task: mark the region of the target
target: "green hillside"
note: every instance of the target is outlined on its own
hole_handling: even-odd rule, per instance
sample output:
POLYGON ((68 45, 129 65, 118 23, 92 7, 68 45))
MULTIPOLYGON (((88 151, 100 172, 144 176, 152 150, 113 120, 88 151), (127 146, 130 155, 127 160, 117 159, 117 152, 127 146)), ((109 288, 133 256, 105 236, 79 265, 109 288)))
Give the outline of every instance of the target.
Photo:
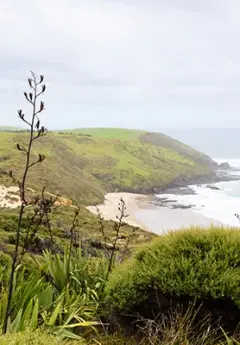
POLYGON ((14 132, 18 131, 17 132, 21 131, 25 131, 23 128, 10 126, 0 126, 0 132, 14 132))
MULTIPOLYGON (((105 129, 95 128, 91 129, 80 129, 58 132, 51 132, 46 136, 37 141, 34 147, 34 153, 44 153, 47 160, 30 173, 30 186, 37 190, 44 184, 50 192, 57 192, 78 202, 87 203, 96 203, 102 200, 105 192, 125 191, 149 193, 156 187, 165 187, 176 181, 188 181, 196 177, 211 174, 215 164, 209 157, 179 142, 161 134, 141 131, 120 129, 105 129)), ((20 173, 23 166, 23 157, 15 148, 17 143, 25 143, 28 133, 0 132, 0 183, 10 183, 7 176, 6 171, 12 170, 20 173)))

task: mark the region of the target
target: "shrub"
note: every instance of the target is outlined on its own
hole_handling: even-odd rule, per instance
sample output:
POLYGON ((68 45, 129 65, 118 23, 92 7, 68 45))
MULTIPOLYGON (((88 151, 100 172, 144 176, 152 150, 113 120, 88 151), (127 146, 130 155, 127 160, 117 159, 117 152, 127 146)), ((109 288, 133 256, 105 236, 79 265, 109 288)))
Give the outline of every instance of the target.
POLYGON ((20 332, 11 334, 9 333, 6 335, 0 335, 0 344, 3 345, 50 345, 48 344, 55 345, 81 345, 84 343, 80 341, 74 341, 70 342, 64 341, 57 337, 53 335, 48 334, 48 333, 38 330, 33 332, 31 331, 20 332))
POLYGON ((132 259, 114 270, 106 287, 106 300, 113 309, 119 313, 141 314, 145 311, 158 312, 172 305, 173 301, 199 301, 203 303, 216 303, 215 307, 218 308, 221 303, 227 304, 223 309, 231 308, 231 310, 238 313, 240 309, 240 234, 239 229, 211 228, 207 230, 196 228, 174 232, 159 237, 148 245, 139 250, 132 259))
POLYGON ((3 267, 3 270, 5 266, 9 265, 10 261, 10 259, 11 259, 9 255, 3 252, 0 252, 0 271, 3 267))

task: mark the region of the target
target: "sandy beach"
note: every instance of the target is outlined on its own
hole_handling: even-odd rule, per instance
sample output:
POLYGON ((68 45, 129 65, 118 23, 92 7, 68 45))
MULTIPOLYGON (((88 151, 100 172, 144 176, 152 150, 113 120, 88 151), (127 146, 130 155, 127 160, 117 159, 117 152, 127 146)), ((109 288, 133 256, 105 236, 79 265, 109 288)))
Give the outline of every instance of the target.
POLYGON ((19 192, 19 188, 14 186, 10 187, 6 187, 2 185, 0 185, 0 207, 3 208, 16 208, 20 206, 21 204, 19 195, 17 193, 19 192))
POLYGON ((145 195, 128 193, 109 193, 105 195, 105 200, 104 204, 102 204, 95 206, 88 206, 87 208, 91 213, 97 214, 97 207, 104 218, 104 219, 108 220, 112 220, 117 221, 116 216, 119 215, 118 204, 121 198, 125 201, 126 205, 126 214, 129 216, 125 220, 126 223, 133 226, 140 227, 147 230, 150 230, 135 217, 135 213, 141 209, 141 203, 147 198, 145 195))
MULTIPOLYGON (((139 194, 125 193, 110 193, 105 196, 105 203, 97 206, 103 216, 107 220, 116 220, 116 215, 119 214, 118 207, 119 198, 123 198, 126 203, 128 218, 127 216, 126 222, 131 225, 140 227, 143 229, 159 234, 166 232, 169 230, 176 230, 192 226, 197 226, 208 227, 212 225, 224 225, 221 223, 213 219, 204 216, 189 209, 171 209, 167 207, 155 207, 149 203, 149 196, 139 194)), ((86 208, 93 213, 97 215, 97 210, 96 206, 90 206, 86 208)))

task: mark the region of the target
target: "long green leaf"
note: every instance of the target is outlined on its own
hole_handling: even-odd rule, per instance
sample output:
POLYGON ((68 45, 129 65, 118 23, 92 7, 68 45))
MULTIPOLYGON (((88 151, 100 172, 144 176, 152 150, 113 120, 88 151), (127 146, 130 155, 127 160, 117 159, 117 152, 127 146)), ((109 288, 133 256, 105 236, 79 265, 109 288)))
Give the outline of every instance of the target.
POLYGON ((38 325, 38 321, 39 307, 39 302, 38 298, 37 298, 34 305, 32 313, 31 322, 30 320, 30 325, 32 329, 36 329, 38 325))
POLYGON ((53 333, 64 338, 70 339, 83 341, 83 338, 80 336, 66 329, 60 328, 53 333))
POLYGON ((17 332, 21 329, 20 328, 22 317, 23 310, 21 309, 20 309, 16 317, 13 322, 12 322, 10 327, 11 329, 11 331, 17 332))
POLYGON ((33 308, 33 300, 31 299, 28 304, 21 318, 20 327, 19 329, 20 331, 24 330, 26 324, 30 324, 31 317, 33 308))
POLYGON ((70 328, 83 327, 87 327, 94 326, 102 324, 101 322, 97 321, 85 321, 81 322, 72 324, 66 325, 61 326, 61 328, 70 328))
POLYGON ((57 318, 62 308, 62 301, 60 301, 57 305, 52 314, 47 324, 49 325, 47 326, 54 326, 56 324, 57 318))

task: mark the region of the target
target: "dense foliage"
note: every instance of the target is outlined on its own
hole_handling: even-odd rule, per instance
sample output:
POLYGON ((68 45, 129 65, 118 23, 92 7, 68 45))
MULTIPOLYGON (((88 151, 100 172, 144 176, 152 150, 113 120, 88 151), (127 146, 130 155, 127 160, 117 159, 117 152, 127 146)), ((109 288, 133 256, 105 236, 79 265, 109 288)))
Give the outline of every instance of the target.
MULTIPOLYGON (((198 326, 194 325, 195 310, 185 313, 180 310, 167 307, 161 315, 161 320, 144 320, 143 328, 139 330, 137 337, 127 337, 106 331, 106 325, 114 323, 114 319, 109 318, 109 311, 112 307, 120 313, 139 313, 141 304, 147 302, 147 306, 156 308, 159 315, 162 306, 154 302, 152 291, 159 292, 168 297, 178 297, 187 295, 190 299, 196 297, 202 302, 210 297, 216 299, 228 297, 239 307, 239 270, 240 256, 239 252, 240 238, 239 230, 211 228, 207 230, 193 229, 172 233, 160 237, 138 251, 134 257, 115 268, 105 290, 108 262, 105 258, 83 257, 81 249, 73 251, 70 258, 68 246, 63 254, 53 254, 46 252, 41 255, 27 256, 17 269, 15 277, 15 291, 11 305, 12 315, 9 321, 9 334, 0 338, 1 344, 39 344, 45 344, 56 341, 65 345, 65 339, 70 340, 70 344, 108 344, 135 344, 174 345, 184 344, 193 345, 214 345, 225 344, 224 337, 212 330, 211 320, 203 319, 198 326), (91 343, 91 339, 97 340, 91 343), (151 294, 151 305, 149 300, 151 294)), ((9 264, 9 255, 1 253, 0 286, 0 324, 3 319, 8 288, 9 264)), ((229 340, 229 345, 238 344, 233 341, 229 340)))
MULTIPOLYGON (((99 305, 99 299, 102 293, 107 270, 107 263, 105 259, 90 259, 83 258, 80 250, 75 252, 70 258, 67 248, 64 255, 53 255, 48 252, 44 253, 43 257, 34 257, 26 263, 19 265, 16 272, 14 285, 15 289, 11 303, 11 317, 9 320, 8 330, 11 332, 17 332, 22 331, 29 327, 33 330, 43 326, 56 335, 72 338, 81 339, 80 334, 85 332, 86 329, 99 324, 96 316, 99 305)), ((2 324, 5 313, 8 288, 8 278, 10 270, 10 265, 6 264, 1 266, 0 271, 1 290, 0 291, 0 324, 2 324)))
MULTIPOLYGON (((100 228, 98 217, 89 212, 85 207, 81 207, 79 211, 79 225, 76 231, 76 240, 78 245, 82 245, 85 249, 87 251, 93 254, 99 249, 103 250, 103 240, 100 228)), ((69 239, 69 232, 74 214, 74 208, 70 207, 53 207, 52 212, 49 214, 54 240, 58 246, 63 247, 69 239)), ((12 253, 14 247, 15 237, 15 230, 17 226, 19 209, 0 209, 0 250, 8 253, 12 253)), ((45 226, 41 226, 33 241, 28 248, 31 253, 39 254, 44 249, 48 249, 43 242, 49 240, 49 234, 45 226)), ((133 249, 140 244, 144 243, 155 237, 154 234, 139 229, 135 233, 129 247, 133 249)), ((106 235, 109 237, 109 242, 110 244, 115 235, 113 228, 114 224, 112 221, 103 221, 106 235)), ((27 217, 32 214, 33 210, 30 206, 24 214, 22 225, 22 229, 21 246, 25 235, 28 224, 27 217)), ((126 238, 133 229, 133 227, 126 225, 120 229, 122 238, 126 238)), ((121 246, 120 242, 117 247, 121 246)), ((123 240, 121 244, 125 244, 123 240)))
POLYGON ((216 300, 226 300, 238 309, 240 308, 240 250, 240 234, 239 229, 212 228, 208 230, 194 228, 177 232, 173 232, 159 237, 150 244, 142 249, 129 261, 115 270, 107 286, 107 298, 108 302, 113 308, 119 312, 136 313, 141 311, 144 305, 148 306, 148 310, 155 309, 161 310, 165 303, 169 308, 167 300, 172 299, 179 299, 183 298, 189 300, 209 301, 216 300))

